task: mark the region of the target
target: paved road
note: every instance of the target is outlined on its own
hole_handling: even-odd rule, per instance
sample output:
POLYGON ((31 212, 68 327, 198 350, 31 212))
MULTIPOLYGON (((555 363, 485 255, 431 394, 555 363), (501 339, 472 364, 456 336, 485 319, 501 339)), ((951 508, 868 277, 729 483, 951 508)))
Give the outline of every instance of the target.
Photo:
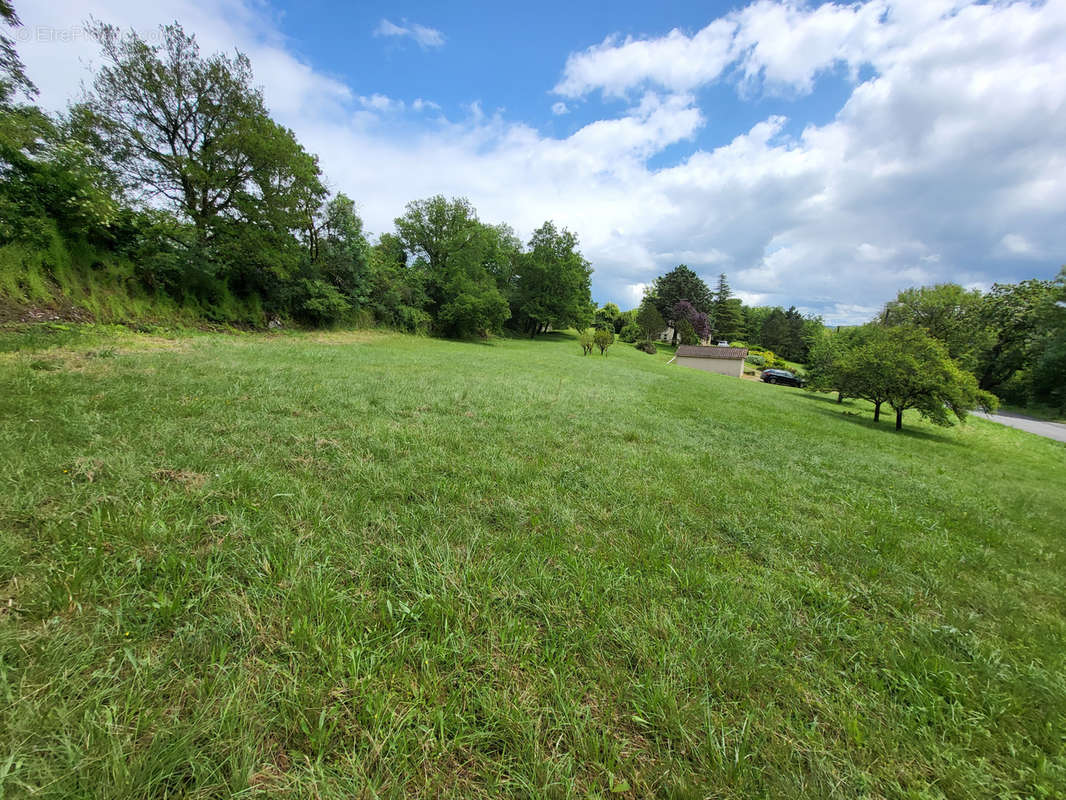
POLYGON ((1066 423, 1049 422, 1011 413, 1004 413, 988 414, 974 411, 973 415, 990 420, 1062 442, 1066 442, 1066 423))

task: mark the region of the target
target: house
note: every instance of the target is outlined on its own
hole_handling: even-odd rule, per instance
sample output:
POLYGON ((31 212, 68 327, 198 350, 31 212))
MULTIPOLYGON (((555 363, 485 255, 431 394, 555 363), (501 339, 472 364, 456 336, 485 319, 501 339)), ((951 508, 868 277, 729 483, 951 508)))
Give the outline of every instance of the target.
POLYGON ((747 348, 736 348, 725 346, 690 346, 682 345, 677 348, 674 360, 679 365, 740 378, 743 373, 743 365, 748 352, 747 348))

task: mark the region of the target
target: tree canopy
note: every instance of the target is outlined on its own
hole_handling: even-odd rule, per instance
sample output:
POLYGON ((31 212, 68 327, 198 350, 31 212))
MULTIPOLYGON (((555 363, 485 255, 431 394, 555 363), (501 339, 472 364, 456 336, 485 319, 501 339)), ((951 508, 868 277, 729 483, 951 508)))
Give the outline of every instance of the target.
POLYGON ((686 301, 699 312, 706 314, 713 308, 713 297, 707 285, 698 275, 685 265, 681 264, 666 274, 656 278, 647 291, 647 296, 670 326, 675 328, 674 340, 676 343, 676 323, 675 314, 679 301, 686 301))

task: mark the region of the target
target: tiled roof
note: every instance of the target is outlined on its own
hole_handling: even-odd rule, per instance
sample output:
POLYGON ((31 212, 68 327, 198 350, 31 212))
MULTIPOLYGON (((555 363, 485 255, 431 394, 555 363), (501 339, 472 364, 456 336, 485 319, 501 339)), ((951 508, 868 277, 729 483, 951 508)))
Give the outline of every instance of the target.
POLYGON ((689 357, 740 360, 745 359, 749 351, 744 348, 701 346, 688 346, 682 345, 677 348, 676 357, 689 357))

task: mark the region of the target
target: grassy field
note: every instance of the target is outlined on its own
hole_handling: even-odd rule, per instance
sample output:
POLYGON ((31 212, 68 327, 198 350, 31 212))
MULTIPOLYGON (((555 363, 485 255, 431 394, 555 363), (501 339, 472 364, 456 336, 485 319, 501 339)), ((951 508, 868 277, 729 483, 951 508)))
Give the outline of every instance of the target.
POLYGON ((688 370, 617 344, 606 357, 583 357, 572 339, 456 343, 369 332, 289 335, 136 335, 101 328, 43 327, 0 333, 0 794, 6 798, 692 797, 1053 798, 1066 794, 1066 446, 980 420, 942 431, 909 416, 900 435, 855 403, 688 370))

